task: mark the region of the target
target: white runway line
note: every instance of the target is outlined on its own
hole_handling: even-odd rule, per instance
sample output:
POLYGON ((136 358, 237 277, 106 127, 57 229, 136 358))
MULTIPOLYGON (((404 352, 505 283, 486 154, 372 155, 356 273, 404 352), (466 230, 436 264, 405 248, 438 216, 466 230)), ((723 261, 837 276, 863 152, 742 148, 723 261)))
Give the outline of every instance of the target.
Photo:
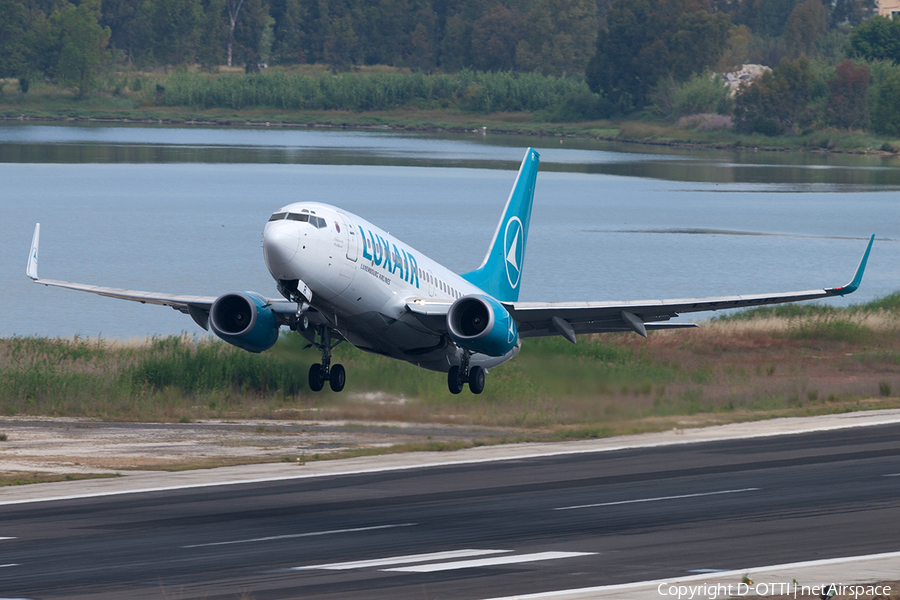
POLYGON ((896 477, 900 476, 900 473, 895 473, 893 474, 888 474, 882 475, 885 477, 896 477))
POLYGON ((0 537, 0 541, 9 540, 13 540, 18 538, 15 537, 0 537))
POLYGON ((415 526, 418 523, 404 523, 402 524, 396 524, 344 529, 281 535, 241 540, 205 543, 182 546, 182 548, 194 548, 249 543, 278 540, 327 535, 349 533, 415 526))
POLYGON ((392 572, 427 573, 433 572, 463 569, 541 561, 578 557, 597 554, 593 552, 548 552, 520 555, 514 555, 498 557, 452 562, 383 569, 381 571, 392 572))
POLYGON ((325 564, 291 568, 294 570, 315 570, 319 569, 330 570, 344 570, 423 562, 435 560, 442 560, 511 552, 511 550, 488 550, 467 549, 463 550, 450 551, 393 557, 389 558, 325 564))
POLYGON ((681 499, 708 496, 727 494, 741 493, 760 490, 763 488, 748 488, 700 493, 649 498, 638 499, 619 501, 572 506, 555 508, 557 511, 619 505, 681 499))
POLYGON ((4 564, 0 565, 0 568, 5 568, 9 567, 22 566, 19 564, 12 563, 10 564, 4 564))
POLYGON ((654 591, 659 584, 668 584, 672 582, 681 583, 706 580, 713 576, 724 578, 728 577, 739 578, 749 573, 753 573, 800 569, 813 567, 828 566, 850 563, 861 563, 885 559, 900 558, 900 552, 889 552, 876 554, 809 561, 757 567, 749 567, 736 570, 724 571, 712 574, 703 574, 687 576, 674 576, 670 578, 600 586, 543 592, 493 598, 488 600, 545 600, 553 598, 570 596, 619 592, 644 588, 654 591))

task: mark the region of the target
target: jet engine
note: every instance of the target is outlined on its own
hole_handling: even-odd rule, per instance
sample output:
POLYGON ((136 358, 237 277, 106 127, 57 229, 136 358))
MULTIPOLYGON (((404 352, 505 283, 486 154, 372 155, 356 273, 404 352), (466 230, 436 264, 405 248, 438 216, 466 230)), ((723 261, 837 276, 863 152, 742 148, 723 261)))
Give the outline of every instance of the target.
POLYGON ((275 315, 264 299, 251 292, 235 292, 222 295, 211 306, 209 318, 210 327, 215 334, 227 342, 250 352, 259 353, 272 347, 278 339, 279 326, 275 315))
POLYGON ((458 299, 451 306, 447 314, 447 323, 451 338, 460 346, 471 351, 495 357, 503 356, 517 344, 518 332, 515 322, 505 308, 494 299, 479 295, 469 295, 458 299))

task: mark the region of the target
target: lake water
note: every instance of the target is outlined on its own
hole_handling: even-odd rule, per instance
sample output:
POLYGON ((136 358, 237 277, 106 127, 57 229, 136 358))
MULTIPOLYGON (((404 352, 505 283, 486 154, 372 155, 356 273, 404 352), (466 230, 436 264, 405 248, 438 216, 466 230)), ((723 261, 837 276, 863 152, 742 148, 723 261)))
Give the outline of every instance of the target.
POLYGON ((0 336, 23 335, 128 337, 200 331, 189 318, 168 308, 136 304, 34 285, 23 275, 34 223, 42 223, 40 274, 46 278, 162 292, 213 295, 236 290, 254 290, 277 297, 261 253, 261 231, 269 215, 282 205, 302 199, 332 203, 376 223, 457 271, 468 271, 481 263, 527 145, 539 149, 541 160, 520 299, 526 301, 651 299, 801 290, 842 285, 850 279, 871 233, 877 236, 861 290, 836 304, 865 301, 900 290, 900 163, 895 158, 784 153, 689 151, 558 138, 469 134, 415 134, 294 129, 32 124, 9 122, 0 124, 0 285, 4 291, 0 316, 0 336))

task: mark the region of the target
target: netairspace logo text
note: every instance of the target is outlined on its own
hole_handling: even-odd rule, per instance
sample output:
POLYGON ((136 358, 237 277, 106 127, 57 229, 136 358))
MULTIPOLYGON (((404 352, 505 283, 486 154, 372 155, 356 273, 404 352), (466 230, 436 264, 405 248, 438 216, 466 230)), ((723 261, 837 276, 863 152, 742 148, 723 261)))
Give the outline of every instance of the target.
POLYGON ((788 583, 764 583, 744 584, 707 584, 691 585, 660 583, 657 589, 660 596, 681 600, 707 599, 712 600, 722 598, 752 596, 765 597, 784 597, 797 598, 801 596, 823 596, 830 597, 837 595, 858 599, 863 596, 891 595, 891 587, 878 585, 845 585, 841 584, 801 585, 794 582, 788 583))

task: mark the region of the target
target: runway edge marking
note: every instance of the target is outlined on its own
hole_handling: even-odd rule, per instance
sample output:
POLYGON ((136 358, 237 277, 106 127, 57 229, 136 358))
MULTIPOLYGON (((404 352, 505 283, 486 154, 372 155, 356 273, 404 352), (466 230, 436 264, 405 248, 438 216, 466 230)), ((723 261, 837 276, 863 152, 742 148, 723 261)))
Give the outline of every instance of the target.
POLYGON ((643 587, 664 584, 707 580, 712 576, 719 578, 735 577, 740 578, 748 573, 775 570, 781 570, 827 566, 863 561, 871 561, 885 559, 900 558, 900 552, 889 552, 876 554, 815 560, 756 567, 686 576, 674 576, 669 578, 602 586, 590 587, 492 598, 485 600, 539 600, 578 594, 621 591, 643 587))

